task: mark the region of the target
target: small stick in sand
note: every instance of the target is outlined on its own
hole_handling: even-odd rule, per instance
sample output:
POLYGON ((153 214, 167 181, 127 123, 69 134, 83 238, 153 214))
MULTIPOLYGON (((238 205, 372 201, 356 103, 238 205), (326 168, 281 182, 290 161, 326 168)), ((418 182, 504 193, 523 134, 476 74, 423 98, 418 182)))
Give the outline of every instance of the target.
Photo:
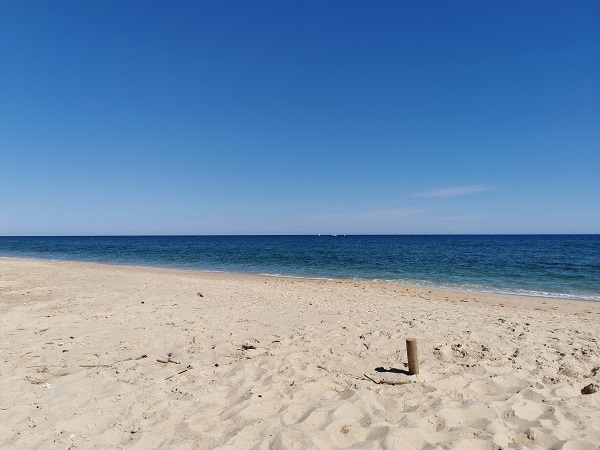
MULTIPOLYGON (((135 359, 130 357, 125 359, 119 360, 112 363, 104 364, 98 364, 80 365, 80 367, 87 368, 107 367, 111 367, 115 364, 122 362, 130 361, 135 359)), ((134 360, 138 360, 147 358, 147 355, 144 354, 137 358, 134 360)))
POLYGON ((173 360, 172 360, 169 358, 165 360, 166 359, 159 359, 161 358, 157 359, 157 362, 164 363, 170 363, 179 364, 181 363, 173 360))
POLYGON ((106 368, 111 367, 114 365, 112 364, 100 364, 96 365, 80 365, 80 367, 85 368, 101 368, 99 367, 106 368))
POLYGON ((417 350, 417 340, 413 338, 410 338, 406 340, 407 353, 409 373, 411 375, 415 375, 419 373, 419 366, 417 350))
POLYGON ((363 374, 365 378, 371 381, 376 384, 385 385, 398 385, 409 384, 413 381, 394 381, 380 380, 378 381, 372 378, 366 374, 363 374))
POLYGON ((365 377, 369 380, 376 384, 379 384, 379 382, 375 380, 366 374, 364 374, 364 378, 365 377))
POLYGON ((187 367, 182 369, 178 371, 173 373, 165 378, 165 380, 167 380, 177 375, 187 371, 193 368, 191 367, 193 366, 189 365, 187 367))

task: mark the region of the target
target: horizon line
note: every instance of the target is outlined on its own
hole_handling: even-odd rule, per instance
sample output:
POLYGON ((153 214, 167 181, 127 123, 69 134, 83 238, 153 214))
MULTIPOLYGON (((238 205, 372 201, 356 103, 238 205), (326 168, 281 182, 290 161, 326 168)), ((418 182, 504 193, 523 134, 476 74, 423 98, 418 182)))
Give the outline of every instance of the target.
POLYGON ((534 232, 530 233, 349 233, 343 234, 328 233, 278 234, 269 233, 259 234, 48 234, 0 235, 0 238, 21 237, 254 237, 299 236, 332 237, 365 236, 559 236, 590 235, 588 236, 600 235, 600 232, 583 233, 537 233, 534 232))

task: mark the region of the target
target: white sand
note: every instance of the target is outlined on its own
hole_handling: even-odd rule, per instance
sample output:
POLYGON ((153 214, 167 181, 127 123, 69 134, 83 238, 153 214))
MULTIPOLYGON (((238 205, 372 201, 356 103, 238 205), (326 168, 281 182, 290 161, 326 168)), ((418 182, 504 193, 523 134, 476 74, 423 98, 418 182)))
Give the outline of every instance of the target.
POLYGON ((417 288, 388 283, 298 280, 72 263, 0 259, 0 448, 78 449, 99 448, 234 448, 280 449, 309 448, 468 449, 531 448, 598 449, 600 445, 600 392, 582 396, 581 389, 592 382, 600 385, 600 303, 493 295, 417 288), (406 376, 405 338, 418 338, 421 374, 406 376), (374 384, 365 375, 376 381, 409 382, 397 385, 374 384), (179 364, 158 362, 169 354, 179 364), (167 376, 190 365, 190 369, 167 380, 167 376))

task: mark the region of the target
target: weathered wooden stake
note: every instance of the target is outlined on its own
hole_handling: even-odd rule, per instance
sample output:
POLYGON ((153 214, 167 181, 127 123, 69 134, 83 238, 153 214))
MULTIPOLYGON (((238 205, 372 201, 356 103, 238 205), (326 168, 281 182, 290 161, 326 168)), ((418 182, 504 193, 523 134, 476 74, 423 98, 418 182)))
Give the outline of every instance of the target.
POLYGON ((410 338, 406 340, 407 355, 409 374, 411 375, 415 375, 419 373, 419 366, 417 348, 417 340, 414 338, 410 338))

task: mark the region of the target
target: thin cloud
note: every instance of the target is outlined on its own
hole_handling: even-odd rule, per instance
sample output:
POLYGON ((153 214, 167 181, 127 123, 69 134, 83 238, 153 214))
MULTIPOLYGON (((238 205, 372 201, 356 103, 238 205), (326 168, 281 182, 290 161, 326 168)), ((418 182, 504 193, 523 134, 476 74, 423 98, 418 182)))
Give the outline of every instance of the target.
POLYGON ((470 185, 453 187, 433 190, 425 191, 420 192, 412 194, 411 197, 422 198, 443 198, 456 197, 470 195, 491 190, 494 188, 486 185, 476 184, 478 185, 470 185))

